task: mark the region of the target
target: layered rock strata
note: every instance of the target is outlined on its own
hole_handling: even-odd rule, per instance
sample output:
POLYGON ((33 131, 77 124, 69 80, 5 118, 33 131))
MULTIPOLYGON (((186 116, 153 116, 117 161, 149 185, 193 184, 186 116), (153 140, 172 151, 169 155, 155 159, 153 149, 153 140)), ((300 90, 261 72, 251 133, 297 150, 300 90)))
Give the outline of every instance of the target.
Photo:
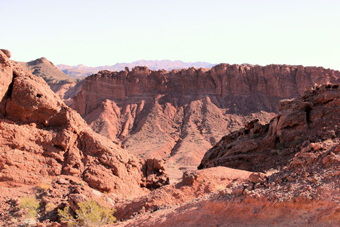
POLYGON ((319 67, 311 67, 280 65, 257 66, 220 64, 210 69, 198 69, 192 68, 180 70, 164 71, 166 70, 153 71, 145 67, 137 67, 118 72, 101 71, 85 79, 81 88, 69 104, 80 113, 94 130, 112 140, 121 142, 128 150, 137 155, 147 158, 155 157, 168 159, 168 168, 173 169, 180 167, 197 167, 205 152, 225 135, 242 128, 245 123, 257 118, 264 122, 268 122, 278 110, 278 103, 280 99, 297 97, 304 94, 304 91, 314 84, 333 82, 339 82, 340 72, 319 67))
MULTIPOLYGON (((280 65, 257 66, 221 64, 213 67, 211 70, 201 68, 199 69, 191 68, 183 70, 173 70, 169 72, 164 70, 154 71, 150 70, 146 67, 136 67, 129 71, 128 69, 119 72, 101 71, 97 74, 87 77, 83 86, 83 90, 76 98, 73 107, 83 116, 87 115, 97 108, 101 103, 107 99, 116 101, 130 99, 152 99, 159 94, 165 94, 182 99, 188 96, 194 97, 205 96, 215 96, 221 98, 217 101, 236 98, 239 100, 236 104, 240 114, 255 111, 262 110, 270 112, 276 112, 278 100, 285 98, 297 97, 303 94, 311 85, 323 83, 336 82, 340 80, 340 72, 319 67, 311 67, 280 65)), ((176 104, 180 105, 185 103, 186 100, 177 100, 176 104)), ((236 107, 232 108, 235 112, 236 107)))
POLYGON ((185 172, 180 183, 160 188, 145 196, 130 202, 126 201, 124 208, 130 208, 119 210, 117 214, 124 216, 132 215, 131 219, 121 223, 117 226, 160 226, 194 226, 335 226, 339 226, 340 196, 340 131, 339 127, 340 119, 339 114, 340 88, 338 84, 316 85, 301 98, 281 101, 279 114, 267 125, 257 120, 248 123, 245 128, 226 136, 207 152, 198 170, 193 172, 185 172), (178 200, 185 200, 181 197, 187 189, 192 194, 198 193, 198 198, 177 205, 178 200), (203 195, 198 192, 203 189, 208 191, 203 195), (215 183, 220 184, 220 187, 209 187, 215 183), (130 214, 128 210, 133 210, 137 212, 130 214), (232 167, 236 169, 227 168, 222 166, 232 167))

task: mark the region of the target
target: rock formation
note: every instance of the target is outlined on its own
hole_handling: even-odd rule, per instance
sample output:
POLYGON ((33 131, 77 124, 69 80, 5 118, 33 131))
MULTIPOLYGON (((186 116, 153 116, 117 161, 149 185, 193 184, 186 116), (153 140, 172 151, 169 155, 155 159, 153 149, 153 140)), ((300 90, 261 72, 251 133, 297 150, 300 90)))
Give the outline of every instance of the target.
POLYGON ((340 99, 339 85, 329 85, 317 86, 302 97, 298 99, 288 100, 281 100, 278 115, 268 124, 262 124, 256 120, 247 124, 245 128, 224 137, 212 148, 206 153, 198 169, 216 166, 224 166, 251 171, 264 171, 286 165, 288 161, 292 159, 300 149, 297 145, 304 141, 308 141, 312 143, 328 139, 333 139, 339 136, 339 126, 340 118, 337 114, 339 110, 338 103, 340 99))
POLYGON ((81 89, 73 99, 73 103, 69 102, 71 107, 78 111, 95 131, 114 141, 120 141, 128 150, 137 155, 147 158, 153 157, 166 158, 169 169, 175 169, 179 166, 187 168, 196 167, 200 162, 205 152, 225 135, 242 127, 248 121, 258 118, 264 122, 268 122, 278 110, 278 103, 280 99, 297 97, 304 94, 305 90, 316 83, 338 82, 340 78, 340 72, 319 67, 312 67, 277 65, 260 66, 219 64, 211 69, 198 69, 192 68, 180 70, 164 71, 166 70, 153 71, 145 67, 136 67, 131 70, 116 72, 102 71, 85 79, 81 89))
POLYGON ((136 157, 107 139, 93 132, 79 114, 65 105, 61 99, 54 93, 50 89, 46 82, 41 78, 35 76, 24 70, 14 62, 10 61, 8 52, 0 51, 0 161, 0 186, 13 186, 36 185, 45 180, 52 179, 67 175, 75 179, 88 187, 104 192, 114 193, 117 198, 129 197, 144 194, 153 189, 169 183, 164 168, 163 161, 153 159, 145 160, 136 157))
MULTIPOLYGON (((235 103, 241 114, 262 110, 270 112, 276 112, 278 100, 288 97, 297 97, 303 94, 311 85, 338 81, 340 77, 340 72, 319 67, 288 66, 284 65, 250 66, 221 64, 214 67, 210 70, 200 68, 200 69, 191 68, 178 71, 174 70, 170 72, 164 70, 152 71, 145 67, 136 67, 131 71, 126 70, 119 72, 102 71, 87 78, 83 86, 83 92, 77 96, 77 102, 73 106, 83 115, 87 115, 97 108, 101 102, 107 99, 112 100, 132 99, 145 98, 143 99, 155 98, 155 95, 171 95, 171 97, 184 98, 187 96, 195 97, 206 96, 213 96, 221 98, 215 102, 236 98, 241 100, 235 103), (256 101, 262 101, 257 104, 256 101)), ((176 100, 178 105, 185 103, 185 100, 176 100)), ((229 112, 235 112, 235 109, 229 112)))
POLYGON ((48 84, 54 93, 55 92, 68 106, 70 100, 77 91, 77 90, 82 83, 79 79, 79 81, 67 75, 55 66, 54 64, 44 57, 32 61, 28 62, 14 62, 18 65, 24 70, 31 71, 33 75, 43 78, 48 84))
POLYGON ((75 81, 75 79, 67 75, 55 66, 54 64, 44 57, 28 62, 16 62, 22 69, 31 71, 33 75, 40 77, 41 77, 49 84, 54 84, 62 82, 64 83, 66 82, 70 82, 68 83, 75 81))
POLYGON ((304 94, 302 98, 281 101, 278 115, 268 124, 264 124, 256 120, 250 122, 242 129, 222 138, 215 146, 206 153, 198 170, 184 173, 180 183, 164 187, 131 202, 125 202, 125 210, 120 210, 116 213, 123 216, 131 215, 130 219, 119 224, 118 226, 160 226, 196 226, 291 226, 339 226, 340 194, 339 186, 340 180, 340 131, 339 127, 340 119, 339 115, 340 85, 329 84, 315 86, 304 94), (193 193, 199 193, 200 197, 184 203, 175 204, 187 190, 193 193), (211 187, 211 193, 200 194, 199 187, 209 189, 208 185, 217 181, 221 188, 211 187), (224 169, 220 166, 228 166, 236 169, 224 169), (225 179, 229 179, 229 183, 225 186, 225 179), (136 210, 131 214, 127 210, 136 210), (172 204, 167 207, 161 204, 172 204), (233 179, 233 174, 239 175, 233 179))
POLYGON ((121 221, 113 226, 304 226, 339 226, 340 194, 340 128, 339 121, 340 86, 336 84, 315 85, 306 91, 302 92, 308 85, 320 80, 337 81, 339 72, 317 68, 267 66, 259 70, 249 66, 223 68, 222 64, 209 71, 193 69, 169 72, 163 71, 153 72, 144 67, 118 73, 102 72, 85 80, 71 104, 80 111, 91 111, 85 117, 99 128, 124 142, 114 142, 93 132, 78 113, 66 106, 56 94, 52 92, 45 81, 25 71, 9 59, 10 51, 0 50, 0 226, 61 226, 57 210, 69 206, 72 214, 78 207, 78 203, 92 199, 105 206, 117 208, 115 215, 121 221), (234 125, 234 130, 248 118, 235 115, 237 111, 248 115, 249 122, 241 129, 225 136, 204 155, 198 170, 185 171, 179 181, 170 185, 165 170, 165 161, 153 157, 169 155, 171 160, 201 150, 215 142, 211 135, 221 135, 225 129, 218 129, 225 124, 234 125), (19 209, 23 196, 34 195, 39 203, 37 219, 24 219, 28 209, 19 209), (261 109, 272 111, 274 100, 286 95, 297 95, 303 92, 302 98, 281 100, 279 104, 279 113, 268 123, 253 118, 267 116, 261 109), (270 86, 254 85, 261 77, 250 73, 270 70, 279 73, 272 77, 277 79, 274 91, 270 86), (124 146, 138 154, 138 149, 150 149, 143 156, 155 156, 144 160, 129 153, 124 146), (262 95, 266 98, 266 104, 241 107, 240 104, 251 103, 262 95), (229 89, 218 88, 218 79, 227 78, 233 84, 229 89), (251 74, 246 79, 240 74, 228 78, 228 69, 251 74), (109 100, 91 88, 96 86, 104 93, 111 94, 109 100), (202 81, 215 74, 215 82, 202 81), (187 76, 197 83, 185 85, 189 80, 187 76), (305 87, 300 88, 298 81, 304 81, 305 87), (236 105, 228 106, 228 98, 236 105), (92 104, 84 101, 97 102, 98 106, 92 104), (242 85, 249 83, 248 90, 242 85), (109 128, 108 122, 116 128, 109 128), (243 67, 250 67, 245 70, 239 70, 243 67), (239 117, 238 123, 233 122, 239 117))

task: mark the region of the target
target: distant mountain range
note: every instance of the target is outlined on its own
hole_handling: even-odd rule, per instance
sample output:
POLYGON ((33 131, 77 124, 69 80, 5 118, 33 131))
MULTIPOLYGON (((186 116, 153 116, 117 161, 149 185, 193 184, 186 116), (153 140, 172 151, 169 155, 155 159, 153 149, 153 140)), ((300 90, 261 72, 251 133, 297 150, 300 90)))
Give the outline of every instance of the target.
POLYGON ((89 67, 81 64, 76 66, 72 66, 61 64, 57 65, 58 68, 66 74, 72 77, 76 77, 76 78, 89 76, 90 75, 96 73, 101 70, 118 71, 124 70, 126 66, 131 69, 136 66, 146 66, 152 70, 157 70, 164 69, 168 71, 174 69, 179 69, 192 67, 201 68, 210 68, 215 65, 207 62, 185 62, 178 60, 174 61, 168 60, 138 60, 140 61, 135 61, 131 63, 118 63, 114 65, 110 66, 89 67))

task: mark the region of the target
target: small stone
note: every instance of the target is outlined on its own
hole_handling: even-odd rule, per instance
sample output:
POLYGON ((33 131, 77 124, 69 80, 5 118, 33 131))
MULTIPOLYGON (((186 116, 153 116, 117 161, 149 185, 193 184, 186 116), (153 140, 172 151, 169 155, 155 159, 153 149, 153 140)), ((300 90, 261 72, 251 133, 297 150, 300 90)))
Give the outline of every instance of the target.
POLYGON ((235 185, 232 189, 232 194, 236 195, 236 196, 244 194, 243 193, 244 188, 243 185, 235 185))
POLYGON ((252 173, 249 177, 249 181, 255 184, 258 183, 265 183, 267 181, 266 176, 265 174, 261 173, 252 173))
POLYGON ((322 147, 320 143, 311 143, 310 146, 314 151, 317 151, 321 149, 322 147))
POLYGON ((334 150, 335 153, 340 153, 340 144, 338 144, 334 150))
POLYGON ((64 184, 65 185, 70 183, 66 180, 62 178, 59 178, 59 180, 58 178, 56 182, 59 184, 64 184))
POLYGON ((328 162, 329 164, 330 159, 327 155, 325 158, 323 158, 322 162, 325 166, 328 162))

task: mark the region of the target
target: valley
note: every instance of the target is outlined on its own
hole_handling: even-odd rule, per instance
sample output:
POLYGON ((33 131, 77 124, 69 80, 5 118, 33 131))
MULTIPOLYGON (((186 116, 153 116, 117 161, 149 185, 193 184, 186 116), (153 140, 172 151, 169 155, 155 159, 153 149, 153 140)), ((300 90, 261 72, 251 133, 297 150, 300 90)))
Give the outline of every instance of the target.
POLYGON ((69 77, 45 58, 27 63, 13 61, 8 50, 0 49, 0 190, 0 225, 7 226, 31 225, 36 226, 64 226, 68 224, 61 216, 60 209, 66 209, 75 218, 81 202, 92 201, 108 208, 118 221, 107 226, 299 226, 303 225, 326 226, 336 226, 340 224, 339 211, 340 192, 338 187, 340 179, 340 120, 338 115, 340 98, 340 71, 318 67, 310 67, 287 65, 237 65, 221 64, 208 68, 193 68, 166 70, 152 70, 145 66, 138 66, 118 71, 100 71, 80 80, 69 77), (36 216, 28 217, 28 209, 20 208, 24 198, 32 196, 38 203, 36 216))

